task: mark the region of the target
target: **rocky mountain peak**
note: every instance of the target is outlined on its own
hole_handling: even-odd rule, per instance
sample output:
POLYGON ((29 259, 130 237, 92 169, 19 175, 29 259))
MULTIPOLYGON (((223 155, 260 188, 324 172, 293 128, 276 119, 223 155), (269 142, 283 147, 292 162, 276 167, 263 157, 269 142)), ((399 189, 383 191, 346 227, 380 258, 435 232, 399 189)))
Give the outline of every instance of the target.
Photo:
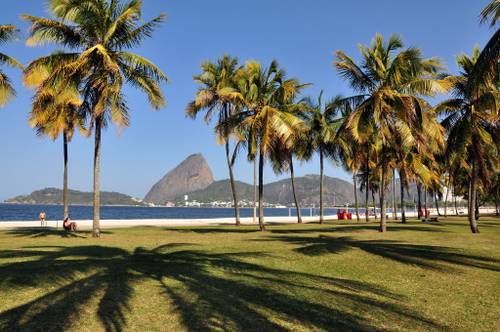
POLYGON ((212 171, 209 166, 203 155, 198 153, 199 154, 193 154, 188 157, 156 183, 152 187, 143 200, 149 203, 162 204, 179 196, 192 191, 203 189, 207 187, 214 182, 212 171))

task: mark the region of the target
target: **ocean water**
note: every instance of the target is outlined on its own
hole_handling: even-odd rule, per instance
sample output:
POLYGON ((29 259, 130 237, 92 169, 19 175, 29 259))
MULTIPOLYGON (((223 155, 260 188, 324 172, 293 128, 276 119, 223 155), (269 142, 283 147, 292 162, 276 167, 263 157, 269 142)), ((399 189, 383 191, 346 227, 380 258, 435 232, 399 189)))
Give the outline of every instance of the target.
MULTIPOLYGON (((144 207, 122 206, 103 206, 101 209, 101 219, 182 219, 229 218, 234 216, 234 208, 213 208, 171 207, 144 207)), ((0 204, 0 221, 36 221, 40 212, 45 210, 47 220, 62 220, 63 211, 63 207, 59 205, 34 205, 12 204, 0 204)), ((73 205, 69 207, 70 218, 75 220, 92 219, 92 206, 83 206, 73 205)), ((294 208, 264 208, 265 216, 283 216, 296 215, 294 208)), ((302 216, 319 215, 319 208, 302 208, 302 216)), ((240 208, 241 217, 253 217, 253 208, 240 208)), ((336 215, 338 208, 325 208, 325 215, 336 215)), ((354 209, 348 209, 349 211, 354 213, 354 209)), ((364 209, 360 209, 360 213, 364 213, 364 209)))

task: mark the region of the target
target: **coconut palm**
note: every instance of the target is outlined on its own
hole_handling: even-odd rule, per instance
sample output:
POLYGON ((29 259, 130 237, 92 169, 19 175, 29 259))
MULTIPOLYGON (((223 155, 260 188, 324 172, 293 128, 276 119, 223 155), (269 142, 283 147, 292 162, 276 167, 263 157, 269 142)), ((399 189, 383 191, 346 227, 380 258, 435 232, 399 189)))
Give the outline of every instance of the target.
MULTIPOLYGON (((16 93, 14 89, 8 76, 0 69, 0 107, 4 107, 9 100, 15 97, 16 93)), ((16 35, 18 31, 16 27, 12 25, 0 25, 0 45, 4 44, 15 39, 16 35)), ((0 52, 0 66, 5 65, 12 67, 16 67, 23 70, 23 66, 19 62, 13 58, 5 54, 0 52)))
POLYGON ((381 218, 380 231, 386 232, 386 195, 389 175, 391 171, 389 156, 390 145, 399 135, 404 146, 417 146, 419 153, 425 153, 426 148, 425 137, 419 134, 422 130, 422 110, 429 107, 427 102, 420 97, 425 96, 431 96, 440 91, 444 91, 444 83, 436 79, 436 75, 441 68, 440 62, 437 58, 423 59, 420 50, 416 48, 408 48, 396 54, 394 53, 403 47, 401 39, 395 35, 391 36, 385 44, 381 35, 377 34, 370 46, 360 46, 362 61, 360 65, 356 64, 353 59, 341 51, 337 51, 335 65, 341 77, 347 80, 353 89, 365 96, 365 101, 352 113, 349 123, 353 136, 357 142, 364 143, 374 131, 379 136, 382 142, 380 164, 381 173, 380 192, 381 218))
POLYGON ((486 81, 470 90, 469 81, 475 73, 475 67, 480 55, 479 49, 475 48, 472 58, 462 54, 457 57, 457 63, 461 69, 461 76, 449 77, 453 84, 452 94, 454 98, 444 101, 436 106, 436 111, 445 116, 442 124, 447 130, 447 156, 460 156, 462 166, 469 169, 469 185, 470 189, 468 215, 471 230, 474 234, 479 232, 477 221, 473 212, 476 204, 477 180, 480 179, 485 186, 489 183, 491 176, 491 169, 488 165, 492 155, 496 155, 499 148, 500 139, 498 130, 500 102, 500 94, 496 85, 486 81))
POLYGON ((32 127, 36 129, 38 135, 44 135, 49 137, 54 141, 62 132, 63 142, 64 172, 63 173, 63 218, 68 218, 68 144, 71 140, 76 129, 80 130, 82 133, 86 133, 85 128, 85 114, 82 114, 80 107, 81 103, 79 93, 75 87, 67 87, 60 90, 46 89, 37 91, 34 98, 32 109, 30 113, 29 122, 32 127))
POLYGON ((93 221, 93 237, 100 237, 100 179, 101 130, 111 121, 120 126, 129 126, 129 109, 122 89, 126 83, 145 92, 152 107, 158 109, 164 106, 165 100, 159 84, 167 81, 165 74, 149 60, 127 50, 139 46, 144 39, 150 37, 153 31, 164 19, 164 14, 144 23, 141 13, 142 0, 132 0, 125 2, 117 0, 49 0, 49 9, 55 19, 23 15, 23 18, 31 23, 29 45, 42 45, 48 43, 53 43, 63 47, 65 51, 39 59, 33 66, 33 72, 42 71, 47 62, 60 64, 42 84, 41 88, 69 85, 76 85, 83 98, 82 108, 90 117, 90 124, 94 131, 94 146, 93 221))
POLYGON ((232 128, 237 132, 246 133, 251 146, 251 152, 258 156, 258 168, 259 224, 260 230, 265 230, 264 219, 264 195, 263 188, 265 159, 269 157, 273 150, 283 143, 290 145, 295 134, 302 126, 302 122, 287 106, 287 101, 295 98, 306 85, 300 83, 295 79, 287 79, 284 70, 279 68, 277 61, 272 61, 268 68, 263 68, 258 62, 250 61, 236 73, 238 90, 242 95, 244 103, 244 109, 229 118, 227 122, 220 125, 225 127, 232 128))
POLYGON ((474 90, 478 85, 482 85, 494 83, 498 81, 498 77, 500 57, 500 29, 497 28, 497 24, 500 17, 500 0, 492 0, 483 10, 480 15, 482 23, 490 22, 490 27, 496 29, 496 30, 481 52, 476 60, 475 66, 469 76, 467 90, 474 90))
POLYGON ((338 117, 339 107, 350 102, 339 96, 327 102, 323 102, 323 91, 322 91, 315 102, 310 98, 306 98, 302 101, 307 105, 306 110, 302 115, 308 131, 308 154, 315 153, 319 154, 320 168, 319 198, 320 200, 319 205, 320 211, 319 222, 323 224, 324 218, 324 162, 326 157, 333 160, 335 154, 338 150, 336 146, 341 128, 344 120, 342 117, 338 117))
POLYGON ((482 11, 480 15, 481 17, 481 23, 485 23, 489 21, 490 21, 490 26, 493 27, 495 26, 497 22, 500 18, 500 0, 492 0, 482 11))
POLYGON ((238 60, 225 54, 222 58, 218 59, 216 63, 206 62, 201 65, 202 74, 192 77, 200 86, 196 94, 195 100, 189 103, 186 110, 186 114, 191 118, 195 118, 200 111, 206 110, 205 116, 205 120, 208 124, 215 114, 219 128, 217 138, 224 144, 232 194, 235 213, 236 226, 240 226, 240 217, 238 196, 233 172, 233 168, 241 140, 237 140, 233 149, 230 148, 230 140, 232 133, 229 127, 220 125, 224 123, 239 110, 239 104, 241 104, 242 98, 241 94, 236 90, 235 74, 238 69, 238 60))
MULTIPOLYGON (((289 170, 290 174, 292 193, 296 210, 297 218, 297 223, 302 223, 301 209, 296 190, 294 166, 293 160, 306 161, 310 160, 312 154, 309 145, 309 138, 308 140, 309 131, 307 127, 297 127, 295 134, 290 138, 288 142, 281 140, 270 155, 271 164, 275 173, 280 174, 289 170)), ((307 109, 308 105, 302 101, 294 102, 294 100, 289 100, 282 106, 300 118, 307 109)))

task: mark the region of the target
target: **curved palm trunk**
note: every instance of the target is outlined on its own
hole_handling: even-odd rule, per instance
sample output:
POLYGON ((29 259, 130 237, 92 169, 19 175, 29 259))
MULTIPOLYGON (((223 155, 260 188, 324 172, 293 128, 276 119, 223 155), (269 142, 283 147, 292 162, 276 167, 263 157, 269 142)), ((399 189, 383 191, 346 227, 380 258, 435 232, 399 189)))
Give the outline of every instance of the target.
POLYGON ((290 170, 291 180, 292 190, 294 198, 295 206, 296 206, 297 220, 298 223, 302 223, 301 212, 297 197, 296 193, 295 182, 294 172, 293 163, 293 159, 294 158, 290 157, 290 170))
POLYGON ((402 177, 400 172, 400 199, 401 213, 402 223, 406 223, 405 207, 404 202, 404 186, 405 182, 402 177))
POLYGON ((441 216, 439 205, 438 199, 436 194, 434 193, 433 192, 434 200, 438 216, 441 216))
POLYGON ((359 214, 358 203, 357 186, 356 179, 356 175, 357 174, 353 173, 353 183, 354 191, 355 207, 356 219, 357 217, 357 222, 359 222, 359 214))
POLYGON ((253 223, 256 223, 257 215, 257 184, 256 180, 257 176, 257 159, 255 156, 253 162, 254 169, 253 178, 254 195, 253 202, 253 223))
POLYGON ((63 182, 63 220, 67 218, 69 214, 68 209, 69 211, 68 204, 68 138, 67 133, 65 130, 63 133, 63 149, 64 161, 63 182))
POLYGON ((264 208, 263 203, 264 203, 263 182, 263 175, 264 157, 263 152, 260 148, 259 151, 259 191, 259 226, 261 231, 265 231, 264 218, 264 208))
POLYGON ((422 214, 422 209, 421 192, 421 185, 418 181, 417 183, 417 203, 417 218, 420 219, 423 217, 422 214))
POLYGON ((235 213, 235 222, 236 226, 240 226, 240 217, 239 204, 237 194, 233 171, 233 167, 230 154, 229 145, 229 139, 225 139, 225 146, 227 163, 229 172, 231 188, 235 213))
POLYGON ((397 203, 396 196, 397 198, 396 191, 396 182, 395 173, 395 169, 393 169, 392 184, 392 203, 393 218, 394 220, 398 220, 397 211, 397 203))
POLYGON ((324 220, 323 201, 323 191, 324 171, 323 150, 324 149, 320 148, 320 216, 319 223, 322 224, 324 220))
POLYGON ((428 212, 427 214, 428 206, 427 193, 428 191, 426 186, 424 186, 424 216, 422 220, 423 221, 427 221, 428 217, 428 212))
POLYGON ((93 237, 100 237, 100 158, 101 138, 102 116, 98 116, 95 120, 95 136, 94 159, 94 171, 93 194, 93 231, 92 233, 93 237))
POLYGON ((477 187, 476 189, 476 184, 478 172, 477 167, 475 160, 473 160, 472 165, 472 176, 471 176, 469 188, 470 188, 469 200, 468 217, 472 233, 479 233, 478 224, 477 225, 477 220, 475 217, 476 195, 477 187))
POLYGON ((375 191, 372 190, 372 203, 374 211, 374 217, 376 221, 378 219, 376 209, 375 191))

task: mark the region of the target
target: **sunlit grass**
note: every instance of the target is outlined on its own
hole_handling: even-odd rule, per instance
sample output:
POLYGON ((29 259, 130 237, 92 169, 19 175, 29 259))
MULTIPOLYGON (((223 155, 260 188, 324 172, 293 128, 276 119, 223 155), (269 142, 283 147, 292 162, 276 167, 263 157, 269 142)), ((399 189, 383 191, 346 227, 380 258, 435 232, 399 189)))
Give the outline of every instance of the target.
POLYGON ((377 233, 377 223, 285 225, 270 226, 267 232, 261 233, 254 227, 234 227, 138 228, 109 230, 99 241, 84 232, 69 237, 61 231, 29 230, 0 231, 0 330, 41 330, 45 331, 80 330, 131 330, 154 331, 200 330, 433 330, 491 331, 499 329, 500 306, 498 302, 500 291, 500 218, 482 217, 480 221, 481 235, 471 235, 465 218, 449 218, 429 225, 414 220, 406 224, 390 223, 388 234, 377 233))

